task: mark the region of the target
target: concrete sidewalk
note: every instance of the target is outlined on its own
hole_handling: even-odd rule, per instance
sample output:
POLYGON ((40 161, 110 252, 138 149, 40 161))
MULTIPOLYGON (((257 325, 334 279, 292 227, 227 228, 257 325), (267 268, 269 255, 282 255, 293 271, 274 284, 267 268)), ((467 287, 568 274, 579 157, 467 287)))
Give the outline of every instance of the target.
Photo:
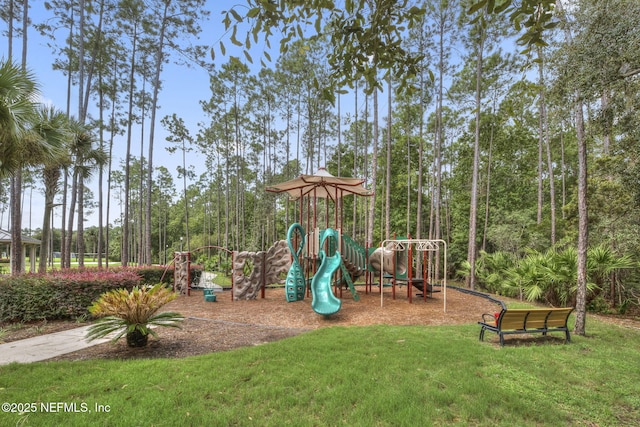
POLYGON ((3 344, 0 344, 0 365, 6 365, 13 362, 24 363, 28 363, 46 360, 57 356, 86 348, 91 346, 109 341, 108 337, 104 339, 99 339, 89 342, 84 338, 89 325, 77 328, 16 341, 3 344))

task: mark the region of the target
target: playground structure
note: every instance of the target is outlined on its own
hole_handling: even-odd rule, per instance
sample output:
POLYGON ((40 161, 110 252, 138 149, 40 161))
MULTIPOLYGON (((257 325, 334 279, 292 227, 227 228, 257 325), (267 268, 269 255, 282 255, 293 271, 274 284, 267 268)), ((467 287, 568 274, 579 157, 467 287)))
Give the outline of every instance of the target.
MULTIPOLYGON (((335 243, 337 236, 337 232, 329 228, 323 236, 323 239, 320 245, 321 248, 319 254, 320 265, 311 282, 311 288, 313 296, 312 307, 316 313, 324 315, 330 315, 335 313, 341 309, 341 300, 335 296, 331 289, 332 285, 332 277, 342 264, 342 259, 340 253, 337 249, 333 250, 333 254, 329 255, 324 248, 324 244, 325 240, 331 240, 335 243)), ((331 241, 328 241, 329 244, 328 251, 332 249, 331 241)))
MULTIPOLYGON (((316 272, 322 231, 317 226, 317 199, 324 199, 333 202, 335 207, 335 224, 342 216, 340 210, 341 203, 335 203, 346 195, 356 195, 369 196, 374 193, 362 186, 364 179, 336 177, 327 172, 324 168, 320 168, 314 175, 301 175, 294 179, 273 187, 268 187, 267 191, 278 193, 286 192, 295 199, 300 200, 300 223, 303 223, 304 211, 307 215, 307 225, 311 224, 311 214, 313 210, 313 231, 305 236, 303 230, 297 239, 305 241, 297 251, 290 245, 290 255, 287 249, 287 241, 280 241, 267 251, 251 252, 239 252, 211 246, 204 248, 216 248, 228 252, 232 259, 232 299, 256 299, 259 289, 263 298, 265 286, 274 283, 288 283, 279 276, 288 271, 292 263, 302 268, 299 257, 304 249, 305 253, 305 268, 310 272, 316 272)), ((333 250, 339 250, 344 256, 345 262, 340 264, 339 275, 343 278, 357 277, 366 271, 366 255, 364 249, 352 240, 339 234, 337 238, 333 235, 329 240, 332 246, 329 256, 333 257, 333 250)), ((190 269, 191 252, 175 252, 174 257, 175 270, 174 277, 175 289, 189 296, 191 284, 190 269)), ((327 223, 329 216, 328 203, 325 203, 327 223)), ((300 297, 287 295, 287 299, 296 300, 300 297)), ((351 286, 352 294, 356 290, 351 286)))
POLYGON ((285 287, 286 297, 288 302, 300 301, 304 299, 306 291, 306 282, 303 270, 299 259, 306 242, 305 237, 304 230, 299 224, 295 223, 290 226, 287 235, 287 242, 293 258, 292 263, 288 272, 285 287), (293 249, 295 243, 299 243, 297 249, 293 249))
POLYGON ((259 292, 264 298, 264 288, 270 284, 283 284, 285 280, 281 277, 287 272, 291 264, 288 247, 285 239, 277 242, 266 251, 251 252, 247 251, 230 251, 225 248, 214 246, 206 246, 190 252, 174 252, 174 289, 182 295, 189 295, 192 288, 191 261, 193 254, 206 249, 214 249, 225 252, 231 259, 231 300, 247 300, 256 299, 259 292))
POLYGON ((264 290, 266 285, 278 283, 280 284, 284 283, 280 276, 289 270, 291 263, 287 242, 283 240, 277 242, 270 248, 266 251, 251 252, 245 251, 234 253, 233 266, 232 276, 233 274, 232 298, 235 300, 249 300, 256 299, 259 291, 264 295, 264 290))
POLYGON ((287 302, 303 300, 307 291, 304 271, 311 282, 310 288, 313 298, 312 307, 318 314, 329 315, 340 310, 341 306, 342 289, 348 286, 355 300, 359 299, 353 282, 361 275, 365 275, 365 292, 372 292, 372 279, 379 275, 379 289, 382 308, 385 280, 392 289, 392 298, 396 299, 396 286, 406 284, 409 303, 413 302, 413 286, 419 290, 424 301, 437 292, 443 292, 443 309, 446 313, 446 277, 436 290, 433 285, 438 282, 435 269, 431 268, 431 255, 444 256, 444 266, 446 270, 446 241, 437 240, 402 238, 385 240, 366 257, 366 250, 347 236, 340 235, 340 231, 329 228, 323 230, 315 230, 305 235, 301 224, 294 223, 289 229, 288 242, 294 261, 289 272, 286 286, 287 302), (306 249, 305 268, 300 266, 299 260, 302 249, 306 249), (301 239, 300 245, 294 251, 294 237, 301 239), (414 263, 421 267, 414 276, 414 263), (414 258, 414 251, 419 255, 414 258))
MULTIPOLYGON (((312 308, 319 314, 332 315, 341 309, 342 289, 349 288, 355 301, 359 299, 354 283, 360 276, 365 275, 365 293, 372 291, 373 279, 379 274, 380 303, 383 307, 384 287, 391 286, 394 300, 397 285, 407 285, 407 298, 412 303, 414 286, 421 291, 424 301, 435 292, 443 292, 445 313, 446 309, 446 276, 437 291, 434 287, 438 281, 431 263, 434 253, 439 263, 440 254, 444 254, 444 264, 446 272, 446 243, 441 240, 432 240, 403 238, 385 240, 376 248, 364 248, 348 236, 342 233, 342 197, 349 195, 371 196, 373 193, 362 186, 363 179, 336 177, 328 173, 323 167, 313 175, 302 175, 289 181, 266 189, 271 192, 280 193, 285 192, 299 202, 299 223, 292 223, 287 234, 287 240, 277 241, 268 251, 248 252, 229 251, 219 247, 208 247, 227 251, 231 256, 231 300, 256 299, 259 293, 264 299, 265 286, 272 284, 285 284, 285 299, 290 302, 301 301, 310 291, 313 297, 312 308), (317 225, 318 206, 316 201, 324 198, 326 229, 320 229, 317 225), (413 247, 423 258, 417 262, 418 277, 414 277, 413 247), (329 228, 329 201, 333 202, 335 228, 329 228)), ((176 289, 188 296, 191 284, 190 266, 191 252, 177 252, 174 260, 176 289)))
MULTIPOLYGON (((445 240, 419 239, 405 238, 407 239, 389 239, 381 242, 380 251, 372 254, 371 264, 376 265, 375 259, 379 258, 377 264, 385 267, 378 269, 380 276, 380 283, 383 283, 387 266, 391 266, 390 270, 400 274, 392 277, 392 295, 395 300, 395 288, 397 282, 405 283, 407 287, 407 299, 412 303, 414 286, 422 291, 422 297, 426 302, 428 293, 439 292, 439 290, 434 291, 433 287, 436 282, 436 270, 431 268, 431 264, 428 259, 428 253, 438 256, 443 253, 443 268, 446 272, 447 248, 445 240), (422 255, 422 270, 420 275, 414 277, 413 270, 413 250, 414 246, 418 253, 422 255), (400 269, 395 268, 395 262, 398 258, 396 254, 407 251, 406 265, 402 265, 400 269)), ((447 282, 445 273, 441 286, 443 294, 443 311, 446 312, 446 302, 447 282)), ((383 292, 380 292, 380 298, 381 308, 383 305, 383 292)))
POLYGON ((345 282, 356 299, 357 295, 352 281, 366 271, 366 251, 351 239, 341 234, 342 208, 341 199, 348 195, 372 196, 372 192, 362 186, 364 179, 332 176, 325 168, 320 168, 314 175, 301 175, 289 181, 266 188, 267 192, 286 193, 295 200, 299 201, 299 222, 291 225, 297 232, 295 240, 291 234, 291 227, 288 234, 289 244, 294 262, 291 272, 291 280, 287 282, 287 301, 296 301, 304 298, 306 286, 293 285, 294 280, 298 283, 306 283, 305 277, 313 277, 316 281, 311 280, 311 291, 322 292, 324 302, 317 312, 324 315, 333 310, 338 311, 340 307, 337 302, 328 296, 332 284, 335 288, 334 292, 342 294, 342 286, 338 285, 345 282), (317 225, 318 199, 324 199, 326 226, 325 230, 320 230, 317 225), (329 202, 333 202, 335 229, 329 228, 329 202), (304 268, 298 258, 304 253, 304 268), (304 234, 305 228, 309 234, 304 234), (336 281, 331 279, 336 275, 336 281), (320 273, 320 277, 315 278, 320 273))
MULTIPOLYGON (((268 251, 248 252, 229 251, 223 248, 211 246, 196 249, 193 253, 205 249, 215 249, 226 251, 231 258, 232 269, 231 280, 231 300, 247 300, 256 299, 259 293, 263 299, 266 285, 284 283, 287 302, 300 301, 310 291, 313 296, 312 307, 318 314, 327 315, 336 313, 341 307, 342 288, 348 287, 355 301, 359 299, 353 281, 362 275, 366 275, 366 293, 372 291, 372 278, 379 274, 381 308, 384 302, 382 289, 386 280, 392 288, 392 296, 395 300, 397 284, 407 285, 407 298, 412 303, 414 286, 421 291, 424 301, 434 291, 431 284, 436 283, 433 270, 429 272, 427 254, 443 252, 446 270, 446 244, 443 240, 397 239, 386 240, 367 257, 365 249, 336 229, 315 230, 306 234, 297 222, 290 227, 287 241, 278 241, 268 251), (413 249, 423 256, 422 273, 418 278, 413 275, 413 249), (304 267, 299 262, 300 256, 305 250, 304 267), (309 274, 310 287, 305 278, 305 269, 309 274), (285 281, 281 278, 284 273, 288 273, 285 281), (294 249, 297 240, 299 245, 294 249)), ((175 290, 184 295, 190 295, 191 287, 190 267, 192 252, 176 252, 174 258, 174 276, 175 290)), ((446 276, 442 283, 444 311, 446 312, 446 276)))
POLYGON ((309 233, 309 240, 305 237, 304 230, 300 224, 294 222, 289 229, 288 236, 288 243, 294 260, 291 266, 287 277, 286 286, 287 301, 291 302, 303 300, 307 291, 304 270, 299 263, 299 257, 303 249, 307 249, 307 271, 313 265, 313 272, 310 287, 313 296, 312 307, 318 314, 329 315, 341 310, 341 300, 334 295, 333 287, 341 293, 342 288, 339 283, 344 283, 350 290, 355 301, 359 299, 352 279, 362 274, 365 268, 364 249, 353 246, 344 245, 349 249, 342 254, 338 248, 341 242, 339 231, 329 228, 319 233, 309 233), (300 241, 297 250, 293 250, 298 236, 300 241), (308 240, 312 245, 304 245, 308 240), (352 267, 347 269, 346 262, 352 267), (335 275, 337 280, 332 280, 335 275))

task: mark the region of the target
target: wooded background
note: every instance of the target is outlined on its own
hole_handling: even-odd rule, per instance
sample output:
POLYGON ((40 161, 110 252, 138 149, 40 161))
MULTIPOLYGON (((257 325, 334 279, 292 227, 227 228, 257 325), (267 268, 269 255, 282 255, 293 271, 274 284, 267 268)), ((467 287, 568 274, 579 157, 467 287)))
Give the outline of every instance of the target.
MULTIPOLYGON (((609 253, 612 264, 627 267, 624 274, 603 273, 611 287, 604 295, 612 303, 635 302, 638 279, 634 268, 639 252, 639 139, 640 2, 630 0, 524 1, 515 6, 509 1, 457 1, 397 2, 388 0, 331 2, 265 2, 253 0, 210 18, 222 22, 228 31, 218 40, 198 40, 211 5, 204 1, 118 0, 49 1, 46 20, 30 21, 28 1, 0 0, 9 58, 26 57, 29 30, 50 36, 56 57, 51 69, 68 77, 68 104, 41 111, 33 126, 52 144, 52 129, 64 129, 62 153, 44 162, 20 160, 20 172, 4 176, 0 190, 1 215, 22 211, 25 187, 47 194, 46 211, 61 205, 62 222, 51 227, 50 210, 41 228, 26 231, 46 242, 41 251, 60 251, 67 266, 70 252, 97 252, 122 265, 164 263, 176 251, 214 245, 243 250, 263 250, 285 237, 287 228, 297 218, 296 205, 284 196, 266 192, 265 187, 326 167, 332 175, 363 178, 374 198, 344 198, 343 232, 368 247, 395 235, 448 241, 450 276, 466 277, 468 286, 492 287, 486 263, 504 253, 519 261, 533 254, 576 252, 578 282, 594 284, 599 280, 579 278, 588 247, 609 253), (207 119, 190 128, 179 112, 163 115, 163 70, 168 61, 184 61, 210 71, 210 86, 202 88, 201 108, 207 119), (157 162, 157 137, 162 132, 179 161, 176 170, 157 162), (100 212, 98 224, 85 229, 86 210, 100 212), (205 169, 194 169, 193 158, 204 159, 205 169), (121 164, 111 162, 115 153, 126 153, 121 164), (112 217, 114 203, 121 214, 112 217)), ((12 227, 24 228, 12 214, 12 227)))

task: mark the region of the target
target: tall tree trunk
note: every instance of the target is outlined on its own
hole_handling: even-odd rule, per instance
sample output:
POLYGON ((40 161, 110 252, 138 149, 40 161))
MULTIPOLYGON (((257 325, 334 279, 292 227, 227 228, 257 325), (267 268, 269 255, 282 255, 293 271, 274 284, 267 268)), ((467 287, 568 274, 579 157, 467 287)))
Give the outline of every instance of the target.
POLYGON ((540 46, 538 49, 539 66, 540 94, 539 106, 540 124, 539 131, 546 150, 546 161, 549 180, 550 212, 551 217, 550 219, 551 225, 550 236, 551 244, 555 246, 556 240, 556 214, 555 191, 555 181, 551 151, 550 141, 548 127, 548 119, 546 111, 546 100, 545 96, 546 88, 544 77, 544 61, 542 49, 540 46))
POLYGON ((22 237, 21 233, 22 217, 21 203, 22 187, 22 172, 21 168, 18 168, 13 175, 11 181, 11 192, 12 190, 11 204, 11 274, 19 274, 24 272, 24 266, 22 254, 22 237))
MULTIPOLYGON (((84 100, 85 98, 85 63, 84 59, 85 53, 85 0, 79 0, 78 6, 79 8, 79 23, 78 46, 78 120, 81 125, 85 125, 86 113, 84 100)), ((84 239, 84 172, 81 171, 77 176, 78 219, 76 236, 78 267, 84 268, 84 254, 85 250, 84 239)), ((72 225, 69 229, 69 234, 72 235, 72 225)), ((76 167, 83 166, 79 163, 76 167)), ((72 204, 71 209, 74 209, 72 204)), ((74 217, 71 214, 70 218, 74 217)))
MULTIPOLYGON (((287 101, 286 106, 286 146, 285 177, 290 180, 291 174, 290 168, 291 152, 291 128, 290 130, 292 113, 291 106, 291 102, 287 101)), ((285 224, 290 224, 292 221, 290 217, 290 209, 289 198, 287 198, 285 202, 285 224)), ((293 222, 298 222, 297 218, 294 217, 293 222)), ((274 197, 274 210, 275 208, 276 199, 274 197)), ((287 98, 291 99, 290 98, 290 93, 288 93, 287 98)))
POLYGON ((235 154, 235 171, 236 175, 235 186, 235 237, 234 246, 238 251, 241 247, 241 222, 240 218, 242 214, 241 207, 241 189, 243 188, 241 184, 241 163, 242 155, 239 126, 239 114, 238 109, 239 107, 237 97, 237 89, 234 102, 234 124, 235 154))
MULTIPOLYGON (((358 159, 358 141, 359 133, 358 110, 359 109, 358 102, 358 82, 356 79, 355 84, 354 92, 355 100, 355 107, 354 112, 355 116, 354 137, 353 162, 353 177, 358 177, 357 161, 358 159)), ((357 199, 354 198, 353 204, 352 217, 352 229, 351 234, 353 239, 357 239, 356 233, 357 213, 357 199)))
MULTIPOLYGON (((424 75, 424 70, 420 74, 420 83, 419 104, 420 116, 419 120, 418 153, 417 191, 416 222, 416 239, 422 239, 423 197, 423 175, 424 139, 424 101, 423 103, 425 86, 424 75)), ((422 47, 422 39, 423 31, 421 31, 421 50, 425 48, 422 47)), ((419 267, 417 271, 421 272, 422 271, 419 267)))
POLYGON ((147 185, 145 199, 144 246, 145 258, 142 262, 147 265, 151 265, 152 260, 151 257, 151 216, 153 173, 153 157, 156 115, 160 84, 160 76, 162 68, 164 53, 163 55, 165 34, 167 23, 167 15, 170 2, 165 2, 159 39, 156 52, 155 72, 153 84, 153 91, 151 111, 148 156, 147 185))
POLYGON ((85 243, 84 240, 84 177, 82 171, 78 176, 78 186, 77 190, 78 194, 78 220, 76 236, 77 247, 78 257, 78 267, 83 268, 84 266, 85 243))
MULTIPOLYGON (((337 113, 338 117, 337 126, 337 139, 338 137, 337 144, 338 156, 337 160, 338 164, 338 176, 342 176, 341 173, 341 159, 342 155, 341 126, 341 118, 342 120, 341 113, 341 97, 338 93, 337 100, 337 113)), ((325 162, 326 164, 326 157, 325 162)))
MULTIPOLYGON (((135 226, 137 226, 137 263, 139 266, 146 265, 144 259, 145 255, 146 243, 144 233, 145 227, 144 223, 146 216, 145 203, 146 197, 146 193, 144 188, 146 179, 144 165, 144 150, 145 128, 146 103, 142 102, 141 108, 140 145, 140 150, 138 194, 138 217, 135 226)), ((146 97, 146 76, 143 76, 143 83, 142 92, 146 97)), ((146 62, 143 63, 146 69, 146 62)))
POLYGON ((231 169, 230 165, 232 157, 229 155, 230 151, 230 143, 231 139, 229 133, 228 115, 225 110, 224 118, 225 128, 225 204, 225 224, 224 243, 224 247, 228 249, 230 243, 229 238, 231 217, 230 216, 231 212, 230 207, 230 192, 231 190, 230 185, 231 169))
POLYGON ((378 156, 378 95, 377 97, 378 89, 374 87, 373 96, 373 124, 373 150, 371 162, 371 179, 373 194, 370 198, 369 211, 369 220, 367 234, 367 247, 369 248, 373 246, 373 238, 375 219, 375 212, 376 192, 375 190, 377 182, 378 156))
POLYGON ((603 155, 610 155, 611 133, 611 128, 612 124, 608 114, 610 107, 611 99, 611 95, 609 89, 604 89, 601 98, 601 107, 605 115, 605 120, 603 140, 603 155))
POLYGON ((468 258, 470 269, 467 279, 467 287, 472 290, 475 289, 476 240, 477 232, 477 197, 479 169, 480 135, 481 92, 481 87, 483 67, 483 60, 484 38, 485 40, 484 30, 480 29, 480 33, 478 43, 476 63, 476 79, 475 102, 475 126, 474 153, 472 171, 471 193, 469 221, 468 258))
MULTIPOLYGON (((536 224, 540 225, 542 221, 542 212, 544 200, 543 195, 544 192, 543 187, 543 133, 541 132, 538 139, 538 147, 537 170, 537 207, 536 224)), ((542 117, 540 116, 539 120, 540 128, 542 127, 542 117)))
MULTIPOLYGON (((576 318, 574 329, 574 333, 585 336, 586 310, 587 272, 588 226, 587 193, 588 188, 587 177, 587 151, 584 120, 584 108, 582 96, 579 90, 576 90, 575 97, 576 132, 578 148, 578 223, 577 273, 576 318)), ((560 0, 556 4, 559 15, 565 22, 565 38, 568 43, 572 43, 572 36, 566 20, 564 6, 560 0)))
POLYGON ((68 204, 67 200, 68 198, 68 175, 69 173, 68 168, 64 167, 63 170, 63 176, 62 193, 61 220, 60 231, 61 235, 60 240, 61 248, 60 252, 61 256, 60 261, 60 267, 63 269, 68 268, 67 265, 68 254, 66 246, 66 220, 67 214, 66 212, 68 204))
MULTIPOLYGON (((12 226, 11 231, 11 270, 13 274, 18 274, 23 273, 25 268, 23 260, 22 235, 22 211, 21 207, 22 185, 22 169, 20 166, 14 173, 12 177, 11 214, 11 222, 12 226)), ((23 0, 23 29, 22 60, 21 64, 23 70, 26 70, 27 64, 28 14, 28 0, 23 0)))
POLYGON ((482 250, 486 252, 487 231, 489 227, 490 205, 490 198, 492 157, 492 152, 494 135, 493 118, 492 116, 491 129, 490 134, 488 154, 487 163, 486 184, 485 205, 485 214, 483 231, 482 250))
POLYGON ((78 0, 79 18, 79 24, 77 42, 78 40, 78 83, 77 81, 78 89, 78 121, 84 126, 85 113, 84 108, 84 44, 85 36, 84 32, 85 12, 85 0, 78 0))
MULTIPOLYGON (((561 166, 562 198, 562 206, 564 207, 566 204, 566 164, 565 157, 564 136, 564 132, 563 125, 561 125, 560 130, 560 137, 561 159, 561 166)), ((565 209, 562 209, 562 220, 566 219, 565 209)))
MULTIPOLYGON (((364 121, 365 125, 363 141, 364 141, 363 154, 363 162, 365 178, 365 181, 370 183, 370 189, 375 191, 375 182, 369 181, 369 166, 368 168, 369 160, 369 131, 370 127, 368 122, 369 118, 369 95, 365 92, 365 116, 364 121)), ((372 247, 368 239, 369 237, 370 224, 369 223, 371 219, 368 212, 366 212, 367 208, 365 203, 364 225, 365 223, 364 234, 367 248, 372 247)), ((371 197, 375 197, 375 195, 371 197)))
POLYGON ((588 227, 587 192, 587 151, 584 127, 583 106, 583 102, 579 99, 576 103, 576 126, 578 149, 578 214, 579 218, 578 235, 577 282, 576 309, 576 319, 574 329, 574 333, 585 336, 586 308, 587 272, 588 227))
POLYGON ((72 234, 74 219, 75 209, 77 200, 79 168, 76 167, 73 173, 71 188, 71 199, 69 205, 69 214, 67 230, 65 246, 67 250, 66 263, 66 268, 70 268, 71 259, 72 241, 72 234))
POLYGON ((407 152, 407 180, 406 184, 407 190, 406 217, 406 237, 410 236, 411 218, 411 177, 412 173, 411 168, 411 157, 412 159, 411 150, 410 121, 410 116, 411 115, 407 114, 405 126, 405 132, 407 152))
POLYGON ((14 28, 13 30, 14 12, 14 0, 9 0, 9 7, 7 19, 8 28, 7 30, 8 48, 7 52, 8 60, 12 62, 13 51, 12 47, 13 41, 13 36, 14 28))
POLYGON ((51 213, 54 206, 54 198, 58 188, 58 183, 60 175, 60 168, 48 166, 44 168, 43 175, 45 187, 45 207, 43 217, 42 235, 40 249, 38 269, 38 273, 45 273, 47 268, 47 264, 49 252, 51 227, 51 213))
MULTIPOLYGON (((68 267, 68 259, 70 251, 66 248, 67 241, 66 237, 67 233, 66 228, 66 212, 67 208, 68 176, 69 171, 66 167, 64 170, 63 187, 63 193, 61 223, 60 227, 61 235, 60 265, 63 269, 68 267)), ((68 39, 68 51, 70 52, 67 58, 68 65, 67 72, 66 103, 66 115, 69 120, 71 117, 71 94, 73 70, 73 62, 70 54, 73 50, 73 44, 74 12, 74 8, 70 7, 70 23, 68 39)))
MULTIPOLYGON (((424 149, 424 118, 425 110, 423 101, 425 98, 425 88, 424 69, 422 69, 419 76, 420 81, 419 98, 419 111, 418 150, 417 192, 416 211, 416 239, 422 239, 423 209, 423 197, 424 149)), ((424 273, 423 258, 419 256, 417 260, 416 270, 418 277, 428 280, 429 276, 424 277, 424 273)), ((420 30, 419 51, 425 51, 424 40, 424 30, 420 30)))
MULTIPOLYGON (((111 177, 113 154, 113 148, 116 131, 115 120, 116 116, 115 112, 116 96, 114 93, 111 104, 110 121, 110 134, 108 154, 107 187, 107 198, 105 223, 106 227, 105 234, 105 265, 108 269, 110 254, 109 246, 110 238, 110 221, 111 187, 112 182, 111 177)), ((117 60, 113 63, 112 83, 115 87, 117 76, 117 60)))
MULTIPOLYGON (((97 242, 98 264, 98 268, 102 268, 103 264, 104 229, 104 220, 103 216, 104 196, 103 190, 104 172, 104 164, 99 165, 98 178, 98 235, 97 242)), ((104 105, 103 76, 101 69, 98 78, 99 94, 98 92, 99 99, 98 103, 99 111, 99 123, 104 124, 104 105)), ((106 151, 105 148, 104 132, 105 126, 101 125, 99 129, 100 150, 106 151)))
POLYGON ((222 222, 222 209, 219 207, 222 206, 222 199, 221 178, 220 173, 222 168, 220 162, 220 153, 217 157, 216 180, 216 194, 217 206, 216 213, 217 211, 216 220, 216 245, 221 247, 221 241, 220 239, 222 227, 221 220, 222 222))
MULTIPOLYGON (((440 239, 442 235, 441 229, 442 171, 442 147, 444 139, 443 109, 444 87, 443 81, 445 69, 445 43, 444 41, 446 17, 441 17, 438 23, 438 83, 437 103, 436 112, 434 161, 435 165, 435 180, 432 200, 433 218, 433 230, 429 233, 431 239, 440 239)), ((440 258, 439 251, 435 253, 434 279, 438 281, 440 272, 440 258)))
POLYGON ((185 141, 183 137, 182 141, 183 173, 183 188, 184 192, 185 214, 185 235, 187 246, 187 251, 191 252, 190 246, 189 223, 189 201, 187 196, 186 165, 186 150, 185 141))
POLYGON ((385 203, 385 239, 389 239, 391 235, 390 228, 391 228, 390 224, 391 180, 391 139, 392 117, 392 86, 390 74, 389 75, 387 83, 388 89, 388 114, 387 133, 386 156, 386 179, 385 188, 386 192, 385 203))
POLYGON ((130 197, 130 170, 131 154, 133 115, 134 94, 135 80, 135 68, 137 48, 137 20, 133 28, 133 34, 129 80, 129 90, 127 130, 127 138, 125 160, 124 195, 124 215, 122 221, 121 262, 122 266, 127 266, 129 261, 129 215, 130 205, 129 201, 130 197))
POLYGON ((26 69, 27 59, 28 35, 28 29, 29 17, 28 13, 29 9, 29 4, 28 0, 23 0, 23 7, 22 26, 23 24, 22 31, 22 65, 23 69, 26 69))

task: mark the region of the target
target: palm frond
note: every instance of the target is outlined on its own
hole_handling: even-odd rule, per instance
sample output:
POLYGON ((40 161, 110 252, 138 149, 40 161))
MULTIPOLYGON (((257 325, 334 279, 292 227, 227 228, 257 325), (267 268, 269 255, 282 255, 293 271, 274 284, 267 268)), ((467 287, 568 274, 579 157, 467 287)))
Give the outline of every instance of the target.
POLYGON ((144 335, 150 334, 156 336, 155 332, 151 327, 156 326, 179 327, 184 317, 176 312, 157 312, 163 305, 176 298, 177 294, 162 284, 158 284, 152 287, 135 287, 130 291, 123 289, 114 290, 105 293, 89 307, 90 313, 100 318, 88 329, 87 338, 91 340, 103 337, 113 333, 118 333, 114 339, 115 342, 124 335, 137 331, 144 335))

